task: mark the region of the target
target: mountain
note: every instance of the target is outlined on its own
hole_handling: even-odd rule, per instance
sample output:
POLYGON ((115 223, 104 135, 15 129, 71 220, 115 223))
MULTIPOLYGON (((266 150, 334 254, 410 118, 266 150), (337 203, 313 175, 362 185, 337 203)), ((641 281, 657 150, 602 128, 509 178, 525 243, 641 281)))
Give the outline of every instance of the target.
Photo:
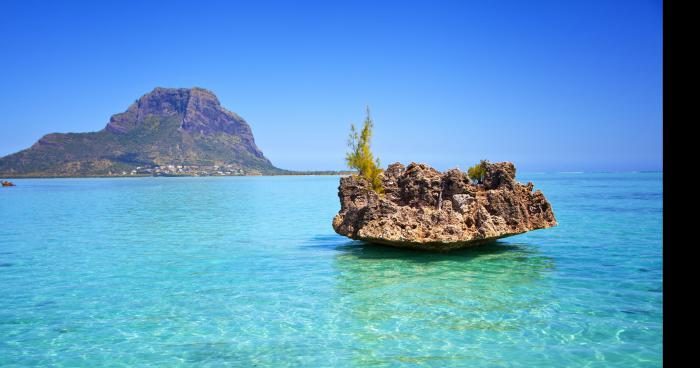
POLYGON ((54 133, 46 135, 28 149, 0 158, 0 177, 93 176, 159 174, 187 175, 210 174, 237 175, 264 174, 280 174, 288 172, 273 166, 256 145, 250 127, 244 119, 222 107, 216 96, 210 91, 200 88, 157 88, 138 99, 124 112, 113 115, 105 128, 97 132, 81 133, 54 133))

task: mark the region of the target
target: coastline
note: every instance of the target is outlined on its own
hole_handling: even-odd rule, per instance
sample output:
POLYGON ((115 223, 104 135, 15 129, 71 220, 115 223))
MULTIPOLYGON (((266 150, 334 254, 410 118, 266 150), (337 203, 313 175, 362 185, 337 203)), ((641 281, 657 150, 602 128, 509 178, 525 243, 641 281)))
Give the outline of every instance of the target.
MULTIPOLYGON (((305 171, 275 174, 239 175, 145 175, 141 174, 133 175, 91 175, 69 176, 34 175, 6 176, 0 175, 0 178, 9 180, 34 179, 68 179, 91 178, 135 178, 158 177, 257 177, 261 176, 266 177, 282 176, 280 177, 291 176, 345 176, 357 173, 353 171, 325 171, 305 171)), ((655 171, 594 171, 576 172, 576 174, 663 174, 663 170, 655 171)), ((549 174, 553 175, 562 174, 572 174, 572 172, 553 171, 549 172, 536 172, 523 172, 518 175, 536 175, 549 174)))
POLYGON ((311 171, 309 172, 296 172, 280 174, 234 175, 138 175, 92 175, 70 176, 33 175, 11 176, 4 176, 0 175, 0 178, 11 180, 34 179, 79 179, 102 178, 154 178, 158 177, 169 178, 177 178, 188 177, 192 178, 199 177, 207 178, 218 177, 276 177, 299 176, 345 176, 354 174, 356 172, 348 171, 311 171))

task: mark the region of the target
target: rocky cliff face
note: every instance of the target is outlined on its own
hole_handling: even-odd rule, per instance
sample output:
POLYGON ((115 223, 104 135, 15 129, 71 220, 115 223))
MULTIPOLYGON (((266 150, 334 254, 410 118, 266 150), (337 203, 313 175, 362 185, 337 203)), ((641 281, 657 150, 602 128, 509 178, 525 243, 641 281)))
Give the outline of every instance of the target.
POLYGON ((533 191, 533 183, 524 185, 515 181, 515 167, 511 162, 488 163, 483 184, 472 184, 465 172, 455 169, 442 173, 424 164, 412 163, 406 167, 399 163, 391 164, 384 173, 383 181, 385 192, 380 195, 371 190, 367 182, 361 177, 351 176, 341 178, 339 192, 341 209, 332 222, 336 232, 354 239, 400 247, 437 251, 446 251, 480 244, 504 237, 557 225, 551 206, 540 190, 533 191))
POLYGON ((201 166, 225 165, 233 170, 261 173, 278 173, 283 171, 274 167, 255 144, 251 128, 243 118, 223 108, 214 93, 200 88, 156 88, 132 104, 125 112, 113 115, 104 130, 91 133, 55 133, 46 135, 30 148, 0 159, 0 172, 5 176, 80 176, 103 175, 144 166, 178 165, 201 166))
POLYGON ((204 135, 213 135, 224 133, 239 137, 243 146, 257 157, 262 158, 263 154, 255 144, 251 129, 245 120, 236 114, 223 108, 218 99, 212 92, 202 88, 180 89, 157 88, 143 96, 129 107, 126 112, 113 115, 105 129, 118 134, 123 134, 133 131, 143 124, 145 119, 150 116, 169 117, 174 117, 181 122, 179 129, 185 132, 204 135))

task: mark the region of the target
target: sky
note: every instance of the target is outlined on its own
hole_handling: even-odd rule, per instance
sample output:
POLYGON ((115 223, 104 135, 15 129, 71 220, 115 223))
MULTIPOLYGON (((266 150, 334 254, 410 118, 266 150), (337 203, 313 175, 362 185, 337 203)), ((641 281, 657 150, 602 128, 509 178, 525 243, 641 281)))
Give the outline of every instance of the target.
POLYGON ((519 171, 662 171, 662 1, 618 1, 258 1, 61 1, 3 0, 0 9, 0 157, 28 147, 47 133, 97 131, 105 127, 111 115, 124 111, 135 100, 156 87, 203 87, 215 92, 224 107, 244 117, 251 126, 258 146, 277 167, 294 170, 343 170, 350 123, 362 124, 366 106, 370 107, 375 126, 372 148, 383 164, 424 162, 442 170, 454 167, 465 169, 482 159, 514 162, 519 171))

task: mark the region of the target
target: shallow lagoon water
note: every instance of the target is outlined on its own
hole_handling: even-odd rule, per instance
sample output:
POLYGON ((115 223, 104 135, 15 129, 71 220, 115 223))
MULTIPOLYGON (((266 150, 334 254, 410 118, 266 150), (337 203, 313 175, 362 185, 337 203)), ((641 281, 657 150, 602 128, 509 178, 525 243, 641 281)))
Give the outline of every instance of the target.
POLYGON ((662 173, 554 173, 518 175, 518 181, 532 181, 549 198, 560 226, 508 238, 478 248, 447 254, 433 254, 399 250, 352 241, 334 234, 330 222, 340 206, 337 197, 338 176, 289 177, 74 179, 15 180, 18 186, 0 190, 0 366, 52 366, 63 367, 128 366, 156 367, 199 366, 382 367, 386 366, 483 367, 657 367, 662 365, 662 173))

